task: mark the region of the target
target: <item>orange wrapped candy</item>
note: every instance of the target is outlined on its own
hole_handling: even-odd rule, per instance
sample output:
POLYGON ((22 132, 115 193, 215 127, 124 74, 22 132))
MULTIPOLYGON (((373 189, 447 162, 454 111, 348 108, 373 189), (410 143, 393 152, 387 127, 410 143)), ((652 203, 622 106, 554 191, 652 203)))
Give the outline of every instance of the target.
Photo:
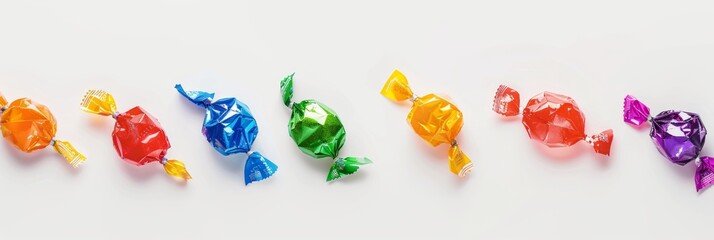
POLYGON ((389 78, 381 91, 382 95, 394 101, 400 101, 409 100, 413 102, 412 109, 407 117, 407 121, 419 136, 433 146, 444 144, 450 144, 449 154, 449 164, 451 172, 462 178, 472 170, 473 164, 466 154, 464 154, 458 145, 456 139, 463 125, 463 115, 457 107, 445 99, 434 94, 430 94, 420 97, 414 95, 405 76, 400 71, 395 70, 389 78))
POLYGON ((80 153, 68 142, 62 141, 55 139, 57 128, 56 120, 47 107, 41 104, 35 102, 27 98, 18 99, 10 103, 0 93, 0 126, 3 136, 15 146, 23 152, 31 152, 51 145, 54 149, 64 157, 71 166, 76 167, 87 159, 80 153))

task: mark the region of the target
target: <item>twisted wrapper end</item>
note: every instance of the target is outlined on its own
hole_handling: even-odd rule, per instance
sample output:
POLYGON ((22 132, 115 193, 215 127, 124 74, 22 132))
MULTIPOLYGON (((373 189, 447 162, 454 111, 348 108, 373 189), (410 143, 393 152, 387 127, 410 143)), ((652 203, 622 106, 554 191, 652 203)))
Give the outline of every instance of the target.
POLYGON ((187 181, 193 178, 191 176, 188 172, 185 167, 184 163, 178 160, 167 160, 165 159, 160 162, 164 165, 164 168, 168 175, 187 181))
POLYGON ((86 157, 74 148, 71 143, 63 141, 53 139, 51 144, 56 151, 65 158, 68 163, 73 167, 77 167, 86 161, 86 157))
POLYGON ((338 158, 333 164, 328 174, 326 181, 329 182, 339 179, 345 176, 353 174, 359 170, 359 166, 368 164, 373 163, 371 160, 365 157, 346 157, 344 158, 338 158))
POLYGON ((614 136, 612 129, 608 129, 598 134, 590 136, 587 136, 584 140, 593 147, 596 153, 602 154, 608 156, 610 155, 610 151, 612 143, 614 136))
POLYGON ((0 113, 6 109, 8 102, 6 98, 0 93, 0 113))
POLYGON ((86 112, 100 115, 105 116, 116 116, 117 109, 115 101, 112 95, 104 91, 100 90, 90 90, 86 92, 81 103, 81 109, 86 112))
POLYGON ((695 184, 697 192, 699 192, 704 189, 714 184, 714 158, 706 156, 704 156, 696 160, 697 167, 695 175, 695 184))
POLYGON ((264 180, 272 176, 278 170, 278 166, 264 156, 257 152, 248 152, 248 157, 245 164, 244 173, 245 185, 255 182, 259 181, 264 180))
POLYGON ((215 93, 200 91, 185 91, 181 84, 176 84, 175 87, 178 92, 187 99, 193 103, 197 105, 205 108, 209 106, 212 102, 213 99, 215 95, 215 93))
POLYGON ((455 141, 454 141, 451 146, 449 150, 449 163, 450 171, 459 177, 464 177, 472 171, 474 166, 469 157, 463 152, 455 141))
POLYGON ((623 116, 624 122, 637 126, 639 126, 651 119, 650 112, 650 108, 640 101, 631 95, 627 95, 624 100, 623 112, 623 116))
POLYGON ((280 85, 281 93, 284 105, 289 108, 291 107, 291 103, 293 95, 293 78, 295 74, 296 73, 292 73, 284 78, 285 79, 281 80, 280 85))
POLYGON ((413 102, 416 98, 414 94, 410 88, 407 78, 398 70, 394 70, 394 71, 385 83, 380 93, 384 96, 394 101, 398 102, 406 100, 410 100, 413 102))
POLYGON ((492 110, 497 113, 509 117, 518 115, 520 112, 520 94, 515 90, 508 87, 504 85, 500 85, 494 97, 492 110))

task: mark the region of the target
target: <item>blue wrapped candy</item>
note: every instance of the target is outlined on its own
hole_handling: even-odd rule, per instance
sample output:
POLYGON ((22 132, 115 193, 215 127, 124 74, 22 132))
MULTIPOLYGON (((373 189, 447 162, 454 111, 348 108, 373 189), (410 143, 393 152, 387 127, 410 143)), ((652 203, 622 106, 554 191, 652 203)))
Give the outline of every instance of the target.
POLYGON ((277 165, 272 162, 259 153, 251 151, 252 145, 258 134, 258 127, 255 119, 246 105, 235 98, 224 98, 214 101, 213 100, 215 94, 201 91, 185 91, 180 83, 175 86, 178 92, 193 103, 206 109, 206 113, 203 124, 202 131, 207 140, 217 151, 226 156, 238 153, 243 153, 247 155, 244 172, 245 184, 247 185, 253 182, 266 179, 273 175, 278 169, 277 165))

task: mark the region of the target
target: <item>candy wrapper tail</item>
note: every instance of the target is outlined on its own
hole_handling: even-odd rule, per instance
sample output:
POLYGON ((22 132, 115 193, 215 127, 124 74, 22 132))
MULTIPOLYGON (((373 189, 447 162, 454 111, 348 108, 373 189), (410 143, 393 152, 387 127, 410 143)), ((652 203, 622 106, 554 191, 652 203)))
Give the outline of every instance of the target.
POLYGON ((611 147, 614 137, 613 130, 609 129, 598 134, 590 136, 588 136, 583 140, 592 146, 596 153, 602 154, 608 156, 610 155, 610 151, 611 147))
POLYGON ((517 91, 510 88, 504 85, 500 85, 496 92, 494 97, 492 110, 499 114, 510 117, 511 116, 517 116, 520 112, 520 95, 517 91))
POLYGON ((56 151, 65 158, 68 163, 73 167, 77 167, 86 161, 86 157, 74 148, 71 143, 54 139, 53 139, 51 144, 56 151))
POLYGON ((7 100, 1 92, 0 94, 0 113, 6 109, 8 102, 7 100))
POLYGON ((181 84, 176 84, 175 87, 180 94, 193 103, 197 105, 205 108, 209 106, 211 103, 215 95, 215 93, 200 91, 185 91, 181 84))
POLYGON ((116 116, 117 112, 117 109, 115 101, 112 95, 104 91, 100 90, 88 90, 85 94, 81 103, 81 109, 86 112, 100 115, 105 116, 116 116))
POLYGON ((244 175, 245 185, 255 182, 264 180, 274 175, 274 173, 278 170, 278 166, 258 152, 249 152, 246 161, 244 169, 244 175))
POLYGON ((456 175, 460 177, 464 177, 471 172, 474 166, 469 157, 463 152, 455 141, 454 141, 450 147, 448 156, 450 171, 456 175))
POLYGON ((165 159, 160 162, 164 165, 165 172, 171 176, 179 178, 187 181, 188 180, 192 179, 191 175, 188 172, 185 167, 184 163, 178 160, 167 160, 165 159))
POLYGON ((695 184, 697 192, 698 192, 714 184, 714 158, 706 156, 703 156, 696 160, 697 167, 695 175, 695 184))
POLYGON ((406 100, 415 98, 414 94, 410 88, 408 81, 404 74, 398 70, 394 70, 390 77, 386 81, 380 93, 384 96, 394 101, 398 102, 406 100))
POLYGON ((296 73, 292 73, 284 78, 280 83, 280 86, 283 102, 285 106, 290 108, 291 103, 293 95, 293 78, 295 74, 296 73))
POLYGON ((636 126, 640 126, 646 122, 651 119, 650 110, 645 104, 638 100, 634 96, 628 95, 624 98, 623 109, 623 118, 625 122, 636 126))
POLYGON ((343 158, 339 158, 335 160, 328 173, 326 181, 329 182, 339 179, 345 176, 353 174, 359 170, 359 166, 373 163, 371 160, 365 157, 347 157, 343 158))

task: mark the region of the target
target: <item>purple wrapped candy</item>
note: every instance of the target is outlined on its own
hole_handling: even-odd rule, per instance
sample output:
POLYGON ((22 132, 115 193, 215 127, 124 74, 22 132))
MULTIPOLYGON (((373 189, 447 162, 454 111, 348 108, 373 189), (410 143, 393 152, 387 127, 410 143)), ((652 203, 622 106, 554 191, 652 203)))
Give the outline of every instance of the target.
MULTIPOLYGON (((625 97, 623 118, 625 122, 638 126, 649 120, 651 124, 650 136, 655 144, 660 153, 673 163, 680 165, 685 165, 698 157, 704 145, 707 131, 699 115, 691 112, 670 110, 664 111, 653 117, 649 116, 650 109, 640 101, 629 95, 625 97)), ((714 184, 714 158, 706 157, 701 157, 701 160, 697 161, 698 167, 695 177, 696 190, 699 191, 713 184, 714 184)))
POLYGON ((669 110, 660 113, 652 119, 652 126, 650 134, 660 153, 676 164, 680 165, 684 165, 695 159, 701 151, 704 144, 707 131, 700 119, 699 115, 691 112, 669 110))

